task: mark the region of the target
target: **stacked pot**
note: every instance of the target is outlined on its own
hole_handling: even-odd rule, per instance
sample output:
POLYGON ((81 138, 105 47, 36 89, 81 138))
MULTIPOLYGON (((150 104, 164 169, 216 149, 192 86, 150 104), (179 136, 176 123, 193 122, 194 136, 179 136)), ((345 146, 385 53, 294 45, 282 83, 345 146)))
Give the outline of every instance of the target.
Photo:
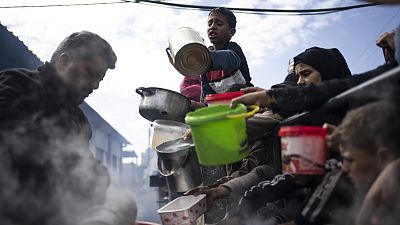
POLYGON ((161 174, 166 177, 168 189, 171 199, 177 196, 181 193, 189 190, 201 184, 201 173, 193 143, 183 141, 182 137, 189 128, 189 126, 183 123, 186 113, 190 111, 190 100, 184 96, 176 92, 161 88, 151 87, 147 88, 141 87, 135 90, 142 97, 139 109, 140 115, 146 119, 152 121, 151 142, 151 148, 157 151, 158 159, 158 167, 161 174))

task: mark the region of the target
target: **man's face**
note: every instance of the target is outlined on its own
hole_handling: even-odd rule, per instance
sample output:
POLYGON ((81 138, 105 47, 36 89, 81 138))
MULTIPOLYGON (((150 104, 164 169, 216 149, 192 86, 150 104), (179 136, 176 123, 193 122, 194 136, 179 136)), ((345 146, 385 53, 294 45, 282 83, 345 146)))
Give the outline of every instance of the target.
POLYGON ((343 164, 342 168, 347 174, 353 183, 356 189, 362 191, 367 191, 379 173, 379 161, 377 155, 370 154, 365 151, 357 149, 353 149, 345 146, 340 146, 340 152, 343 159, 343 164))
POLYGON ((213 13, 208 16, 207 25, 208 25, 207 32, 210 42, 214 44, 215 45, 220 45, 224 44, 230 40, 234 33, 234 28, 230 28, 227 17, 218 13, 213 13))
POLYGON ((100 83, 104 77, 107 69, 107 65, 102 58, 96 57, 91 60, 81 60, 71 61, 69 66, 65 71, 64 81, 71 92, 75 103, 80 104, 84 101, 84 99, 90 95, 94 90, 98 88, 100 83))

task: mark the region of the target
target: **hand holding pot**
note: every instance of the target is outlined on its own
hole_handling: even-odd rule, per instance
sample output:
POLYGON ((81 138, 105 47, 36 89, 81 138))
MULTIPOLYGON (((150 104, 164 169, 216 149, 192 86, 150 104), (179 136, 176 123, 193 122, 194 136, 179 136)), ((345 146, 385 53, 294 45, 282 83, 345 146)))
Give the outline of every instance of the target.
POLYGON ((183 140, 191 140, 192 138, 192 133, 190 129, 188 129, 183 136, 183 140))

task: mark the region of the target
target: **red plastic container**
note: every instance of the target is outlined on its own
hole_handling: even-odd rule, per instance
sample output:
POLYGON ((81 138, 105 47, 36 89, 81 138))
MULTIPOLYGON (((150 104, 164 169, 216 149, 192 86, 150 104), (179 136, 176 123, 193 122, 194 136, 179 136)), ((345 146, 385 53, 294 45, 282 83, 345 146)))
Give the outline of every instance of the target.
POLYGON ((278 134, 281 138, 282 162, 282 171, 295 174, 322 174, 325 172, 324 165, 326 158, 326 147, 325 138, 327 134, 327 130, 321 127, 307 126, 289 126, 280 128, 278 134))
POLYGON ((244 91, 239 91, 235 92, 230 92, 218 94, 212 94, 206 95, 205 101, 209 104, 207 105, 220 105, 229 104, 232 99, 240 96, 244 94, 244 91))

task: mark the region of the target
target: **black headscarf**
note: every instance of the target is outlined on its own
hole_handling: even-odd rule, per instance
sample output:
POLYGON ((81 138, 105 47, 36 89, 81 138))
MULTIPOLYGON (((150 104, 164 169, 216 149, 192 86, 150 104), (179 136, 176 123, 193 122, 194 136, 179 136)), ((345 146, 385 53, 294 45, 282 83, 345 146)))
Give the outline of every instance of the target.
POLYGON ((298 63, 304 63, 311 66, 317 70, 321 75, 321 81, 324 81, 334 79, 343 78, 351 75, 350 69, 349 69, 345 59, 338 49, 334 48, 330 49, 326 49, 317 47, 313 47, 306 50, 295 57, 294 58, 294 63, 295 67, 298 63))

